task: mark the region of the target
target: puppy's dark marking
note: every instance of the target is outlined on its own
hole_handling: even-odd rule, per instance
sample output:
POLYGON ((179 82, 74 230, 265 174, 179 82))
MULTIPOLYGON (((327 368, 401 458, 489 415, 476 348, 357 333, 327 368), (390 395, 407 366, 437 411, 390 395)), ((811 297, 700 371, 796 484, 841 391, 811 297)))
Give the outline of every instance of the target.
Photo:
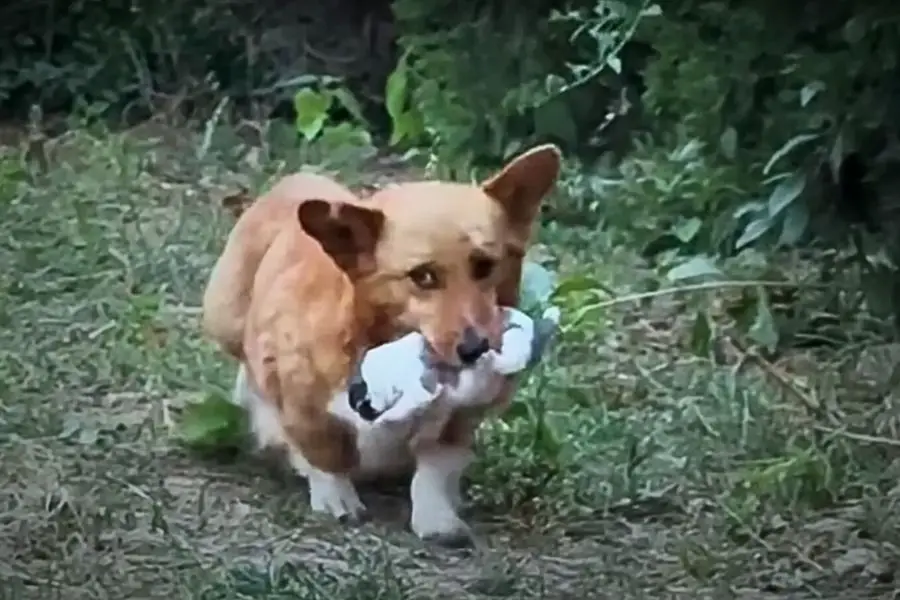
POLYGON ((358 363, 348 383, 348 401, 351 408, 356 412, 365 420, 371 422, 375 420, 380 414, 372 407, 368 392, 368 387, 362 375, 361 368, 361 363, 358 363))

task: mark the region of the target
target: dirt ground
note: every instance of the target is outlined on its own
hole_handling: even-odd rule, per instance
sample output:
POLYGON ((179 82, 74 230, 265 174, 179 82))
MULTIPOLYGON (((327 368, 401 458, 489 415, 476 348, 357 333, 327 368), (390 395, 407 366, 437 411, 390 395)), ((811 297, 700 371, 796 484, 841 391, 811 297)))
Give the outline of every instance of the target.
MULTIPOLYGON (((402 484, 362 492, 374 515, 364 526, 345 527, 309 516, 303 483, 272 463, 241 455, 204 459, 174 445, 163 422, 163 406, 228 389, 234 367, 200 337, 197 319, 200 290, 231 223, 220 199, 241 189, 257 190, 296 164, 299 157, 274 147, 243 147, 232 132, 220 131, 212 142, 162 129, 115 134, 83 129, 39 145, 8 144, 0 157, 1 320, 5 329, 0 376, 0 599, 327 599, 488 598, 733 599, 893 598, 899 555, 898 468, 893 396, 868 397, 864 410, 844 412, 840 425, 803 416, 796 400, 772 387, 763 373, 747 375, 686 355, 673 325, 685 306, 656 307, 650 312, 612 310, 569 332, 545 373, 523 391, 520 407, 483 431, 479 461, 470 474, 468 512, 479 542, 474 550, 451 551, 423 545, 407 529, 408 491, 402 484)), ((546 229, 539 240, 548 265, 565 274, 586 271, 623 295, 643 271, 632 250, 614 247, 595 231, 546 229)), ((777 367, 808 398, 865 376, 831 364, 811 374, 796 366, 777 367)), ((353 183, 379 183, 409 176, 393 159, 369 159, 367 172, 353 183)))

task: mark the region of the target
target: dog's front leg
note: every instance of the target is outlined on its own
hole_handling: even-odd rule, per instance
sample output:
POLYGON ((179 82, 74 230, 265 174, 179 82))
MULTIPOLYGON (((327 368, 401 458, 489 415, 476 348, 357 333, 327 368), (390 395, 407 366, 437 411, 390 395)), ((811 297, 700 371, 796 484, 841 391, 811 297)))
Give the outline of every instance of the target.
POLYGON ((309 485, 309 495, 310 509, 314 512, 327 515, 342 521, 354 522, 360 520, 366 512, 366 507, 360 499, 353 483, 346 474, 326 471, 312 466, 301 452, 292 450, 290 454, 290 461, 295 470, 306 477, 309 485))
POLYGON ((474 457, 473 449, 474 432, 482 417, 481 410, 470 411, 457 410, 450 416, 437 440, 413 446, 416 463, 416 467, 411 486, 411 528, 416 535, 424 540, 450 547, 466 546, 472 544, 472 533, 468 526, 459 516, 459 511, 462 507, 462 476, 474 457))
POLYGON ((294 469, 308 480, 311 511, 327 514, 338 519, 356 521, 364 515, 365 508, 350 477, 351 472, 360 464, 355 428, 328 411, 333 394, 328 380, 316 375, 316 366, 307 353, 282 349, 276 361, 282 424, 287 438, 291 463, 294 469))
POLYGON ((356 521, 363 517, 365 508, 350 477, 350 473, 358 461, 355 433, 336 418, 328 414, 314 416, 308 413, 305 423, 299 426, 288 424, 285 429, 290 441, 289 456, 292 467, 308 480, 310 508, 314 512, 326 514, 341 520, 356 521))
POLYGON ((411 485, 411 528, 419 538, 445 546, 454 547, 464 546, 471 543, 471 533, 467 525, 458 514, 461 502, 461 477, 473 458, 472 452, 469 448, 442 444, 435 444, 416 451, 416 468, 411 485))

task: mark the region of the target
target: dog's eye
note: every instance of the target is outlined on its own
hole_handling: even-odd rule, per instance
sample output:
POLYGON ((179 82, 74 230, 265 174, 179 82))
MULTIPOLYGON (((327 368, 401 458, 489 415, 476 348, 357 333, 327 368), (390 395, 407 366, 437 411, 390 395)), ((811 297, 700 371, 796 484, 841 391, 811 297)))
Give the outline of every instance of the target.
POLYGON ((489 278, 493 273, 496 266, 496 262, 494 259, 486 257, 474 257, 471 262, 471 275, 474 280, 479 281, 489 278))
POLYGON ((432 290, 440 287, 440 282, 439 275, 435 267, 431 265, 421 265, 408 272, 408 276, 413 283, 422 290, 432 290))

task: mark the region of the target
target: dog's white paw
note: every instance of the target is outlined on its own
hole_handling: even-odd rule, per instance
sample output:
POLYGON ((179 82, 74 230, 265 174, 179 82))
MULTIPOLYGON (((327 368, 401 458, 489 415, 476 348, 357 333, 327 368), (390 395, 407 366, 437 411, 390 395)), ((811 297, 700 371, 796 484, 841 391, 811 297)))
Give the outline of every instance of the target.
POLYGON ((459 516, 458 511, 462 502, 460 487, 461 475, 471 458, 470 453, 456 449, 439 449, 417 457, 417 468, 411 484, 411 501, 412 505, 411 528, 420 539, 447 547, 461 547, 473 545, 473 537, 470 528, 459 516))
POLYGON ((443 505, 413 505, 411 521, 411 528, 416 535, 424 541, 442 546, 454 548, 464 547, 472 545, 473 539, 472 533, 468 525, 460 518, 452 505, 453 501, 449 498, 450 503, 443 505))
POLYGON ((327 515, 342 521, 354 522, 360 520, 364 517, 366 509, 350 479, 346 477, 322 472, 310 473, 308 478, 310 499, 310 507, 313 512, 327 515))

